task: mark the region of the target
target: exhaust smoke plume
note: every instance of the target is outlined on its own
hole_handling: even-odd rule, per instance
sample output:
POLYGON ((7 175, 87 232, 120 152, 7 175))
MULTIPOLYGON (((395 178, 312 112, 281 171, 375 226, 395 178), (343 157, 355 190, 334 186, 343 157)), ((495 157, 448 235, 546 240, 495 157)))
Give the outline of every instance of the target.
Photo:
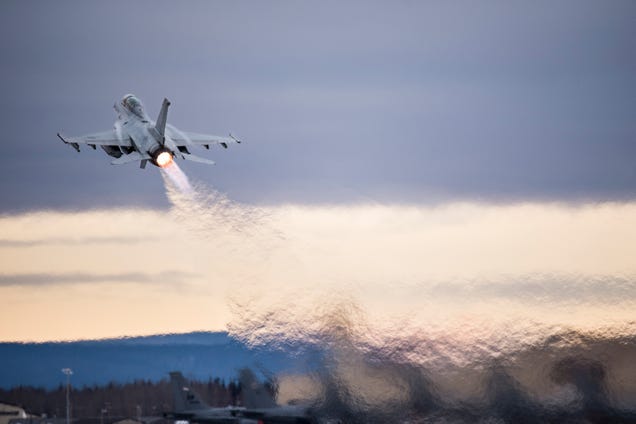
MULTIPOLYGON (((197 184, 189 192, 167 183, 167 193, 173 205, 172 215, 208 242, 210 256, 222 255, 237 266, 216 283, 232 285, 227 296, 233 316, 227 327, 233 336, 252 345, 264 345, 308 356, 307 367, 278 377, 279 403, 303 397, 317 417, 339 419, 349 422, 603 422, 610 420, 636 423, 636 364, 625 358, 636 356, 636 280, 630 264, 615 257, 600 261, 591 273, 585 242, 578 238, 583 230, 612 221, 587 217, 615 213, 599 208, 565 211, 556 206, 526 205, 499 208, 467 205, 452 206, 444 210, 393 209, 389 207, 319 208, 282 207, 267 210, 234 202, 218 191, 197 184), (444 251, 454 252, 448 261, 444 251)), ((610 239, 591 238, 601 247, 610 239)))
POLYGON ((161 173, 167 190, 176 190, 185 195, 192 195, 193 191, 188 178, 175 161, 173 160, 169 165, 160 168, 161 173))

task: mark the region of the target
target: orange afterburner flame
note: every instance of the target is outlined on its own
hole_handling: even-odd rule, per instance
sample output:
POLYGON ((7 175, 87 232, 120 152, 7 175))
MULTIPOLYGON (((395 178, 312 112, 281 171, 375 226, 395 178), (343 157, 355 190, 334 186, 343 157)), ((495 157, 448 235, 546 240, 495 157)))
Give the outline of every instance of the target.
POLYGON ((155 161, 158 166, 162 168, 166 167, 168 165, 173 161, 173 157, 172 156, 169 152, 165 151, 163 152, 162 152, 156 157, 155 161))

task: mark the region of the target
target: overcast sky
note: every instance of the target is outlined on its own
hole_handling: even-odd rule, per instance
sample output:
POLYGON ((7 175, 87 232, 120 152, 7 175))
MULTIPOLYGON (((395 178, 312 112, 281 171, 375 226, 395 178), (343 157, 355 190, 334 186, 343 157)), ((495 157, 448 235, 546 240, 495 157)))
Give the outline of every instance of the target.
POLYGON ((133 164, 114 167, 104 152, 88 150, 78 154, 56 138, 57 131, 75 135, 110 129, 115 118, 112 104, 131 91, 139 96, 154 119, 164 96, 172 101, 168 121, 184 130, 224 135, 231 130, 246 141, 242 146, 197 152, 218 162, 214 167, 189 163, 181 165, 188 175, 228 193, 233 199, 253 203, 426 203, 460 199, 493 201, 546 200, 600 201, 634 199, 636 186, 636 4, 632 1, 576 1, 394 2, 164 2, 4 1, 0 3, 0 80, 3 151, 0 157, 1 212, 48 208, 90 208, 108 206, 168 206, 157 168, 140 169, 133 164))

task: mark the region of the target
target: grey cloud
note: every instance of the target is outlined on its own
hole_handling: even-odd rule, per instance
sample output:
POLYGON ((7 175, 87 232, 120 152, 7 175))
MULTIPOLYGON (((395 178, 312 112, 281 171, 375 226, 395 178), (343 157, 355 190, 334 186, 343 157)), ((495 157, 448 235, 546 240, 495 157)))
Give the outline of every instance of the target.
POLYGON ((484 300, 501 299, 529 303, 533 302, 542 303, 572 304, 589 303, 607 304, 618 303, 636 303, 636 277, 605 276, 537 275, 502 278, 496 281, 483 281, 477 280, 457 282, 448 282, 437 284, 427 290, 433 296, 449 297, 459 299, 484 300))
POLYGON ((166 284, 177 284, 184 283, 197 277, 197 274, 179 271, 168 271, 154 274, 140 272, 104 274, 96 273, 72 273, 50 274, 41 273, 23 274, 0 274, 0 287, 21 286, 43 286, 66 285, 108 283, 137 283, 157 285, 166 284))
POLYGON ((156 237, 90 237, 76 238, 53 237, 49 238, 26 240, 0 239, 0 248, 22 248, 37 247, 53 245, 65 245, 69 246, 86 245, 113 244, 136 244, 160 240, 156 237))

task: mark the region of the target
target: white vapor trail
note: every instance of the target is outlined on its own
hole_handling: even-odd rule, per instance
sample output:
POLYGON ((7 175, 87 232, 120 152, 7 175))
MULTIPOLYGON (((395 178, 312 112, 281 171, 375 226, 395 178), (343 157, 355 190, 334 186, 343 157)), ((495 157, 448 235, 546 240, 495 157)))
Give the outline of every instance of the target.
POLYGON ((414 365, 439 369, 489 361, 537 345, 561 331, 602 334, 632 335, 636 324, 633 313, 636 302, 636 269, 632 261, 636 236, 633 224, 636 208, 634 204, 591 205, 578 208, 546 204, 524 204, 497 206, 474 204, 452 204, 436 208, 392 206, 369 206, 313 207, 288 205, 262 208, 235 202, 220 192, 202 184, 179 186, 173 176, 184 173, 164 170, 167 195, 172 204, 170 220, 196 237, 190 254, 201 258, 206 292, 225 296, 230 317, 226 325, 231 335, 251 344, 331 346, 345 358, 352 352, 381 351, 414 365))
POLYGON ((187 176, 176 163, 172 162, 169 166, 162 168, 162 175, 164 180, 167 196, 173 206, 171 213, 176 219, 194 232, 198 238, 221 240, 225 240, 224 250, 232 249, 232 246, 245 246, 247 239, 251 247, 256 242, 266 240, 270 241, 277 238, 272 226, 267 223, 267 215, 262 209, 232 201, 224 194, 211 187, 201 184, 191 184, 187 176))
POLYGON ((192 195, 193 191, 192 187, 187 176, 181 169, 176 162, 172 161, 167 167, 161 168, 162 176, 167 187, 170 184, 180 192, 186 195, 192 195))

